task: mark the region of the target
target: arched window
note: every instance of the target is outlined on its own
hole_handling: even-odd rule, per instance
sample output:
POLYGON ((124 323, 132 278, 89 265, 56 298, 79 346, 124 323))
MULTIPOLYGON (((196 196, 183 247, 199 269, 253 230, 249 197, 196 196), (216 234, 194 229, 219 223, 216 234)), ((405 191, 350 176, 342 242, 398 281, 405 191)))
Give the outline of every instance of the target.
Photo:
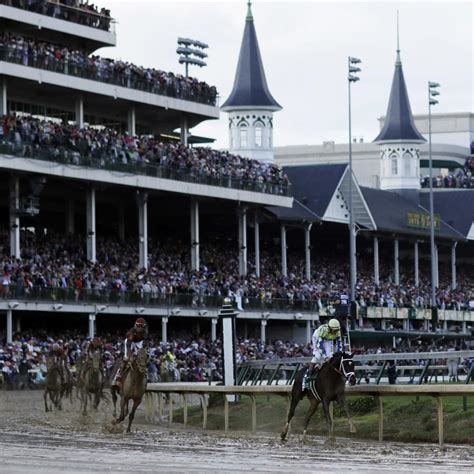
POLYGON ((255 146, 258 147, 262 147, 263 145, 263 130, 261 126, 257 126, 255 129, 255 146))
POLYGON ((398 159, 396 158, 391 158, 391 172, 392 176, 394 176, 398 175, 398 159))
POLYGON ((247 127, 240 127, 240 147, 243 148, 247 147, 248 145, 248 132, 247 127))

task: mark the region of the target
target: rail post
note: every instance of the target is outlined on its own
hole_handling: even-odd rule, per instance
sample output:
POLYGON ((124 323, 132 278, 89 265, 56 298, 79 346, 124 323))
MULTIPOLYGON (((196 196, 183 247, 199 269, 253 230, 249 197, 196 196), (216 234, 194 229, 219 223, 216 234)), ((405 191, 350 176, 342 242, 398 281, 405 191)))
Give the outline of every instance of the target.
POLYGON ((378 438, 379 442, 383 442, 383 425, 384 421, 383 416, 383 400, 382 396, 379 395, 375 398, 377 398, 378 406, 378 438))
POLYGON ((172 395, 170 392, 168 402, 169 420, 169 425, 171 428, 172 421, 173 423, 173 404, 172 395))
POLYGON ((202 394, 200 395, 201 399, 203 414, 203 429, 206 429, 207 427, 207 403, 205 394, 202 394))
POLYGON ((444 445, 444 429, 443 408, 443 400, 441 396, 442 395, 438 395, 437 398, 438 426, 439 441, 439 445, 442 446, 444 445))
POLYGON ((252 432, 256 433, 257 419, 257 410, 256 399, 255 395, 250 395, 252 406, 252 432))
POLYGON ((225 393, 224 395, 224 431, 227 432, 229 431, 229 402, 225 393))
POLYGON ((185 393, 181 394, 182 399, 183 411, 183 422, 185 429, 187 426, 188 412, 187 395, 188 394, 185 393))

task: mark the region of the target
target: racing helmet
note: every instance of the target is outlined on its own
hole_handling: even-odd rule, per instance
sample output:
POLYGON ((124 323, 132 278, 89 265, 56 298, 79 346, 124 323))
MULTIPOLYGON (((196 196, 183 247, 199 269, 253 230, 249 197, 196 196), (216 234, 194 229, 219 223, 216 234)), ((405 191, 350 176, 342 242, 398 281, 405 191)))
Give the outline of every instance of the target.
POLYGON ((144 318, 140 317, 135 322, 135 328, 144 330, 147 326, 147 324, 144 318))
POLYGON ((329 320, 328 325, 329 329, 335 331, 341 330, 340 329, 340 324, 338 320, 334 318, 333 318, 329 320))

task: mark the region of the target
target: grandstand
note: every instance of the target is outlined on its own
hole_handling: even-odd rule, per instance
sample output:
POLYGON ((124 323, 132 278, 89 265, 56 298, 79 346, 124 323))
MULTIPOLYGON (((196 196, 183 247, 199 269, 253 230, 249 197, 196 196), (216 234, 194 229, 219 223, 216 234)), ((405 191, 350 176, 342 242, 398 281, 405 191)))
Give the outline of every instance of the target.
POLYGON ((247 16, 234 87, 222 110, 229 113, 229 152, 198 147, 190 129, 203 121, 220 118, 216 87, 173 73, 100 57, 93 53, 100 47, 116 45, 113 19, 107 11, 69 11, 67 7, 27 9, 22 3, 3 1, 0 5, 0 84, 1 88, 0 189, 4 198, 0 207, 3 269, 0 304, 8 342, 21 328, 69 324, 90 334, 107 326, 126 327, 137 314, 145 317, 164 343, 173 332, 209 333, 212 342, 217 338, 218 311, 225 296, 232 296, 239 311, 237 330, 241 338, 276 339, 308 342, 313 326, 333 314, 335 299, 348 288, 348 195, 351 181, 358 230, 358 312, 350 336, 359 341, 389 341, 410 337, 466 339, 472 337, 473 309, 472 256, 474 189, 436 191, 438 268, 437 319, 433 319, 429 301, 426 194, 420 190, 418 147, 423 140, 413 122, 401 66, 397 64, 390 102, 408 104, 399 116, 388 116, 377 140, 387 165, 381 189, 361 186, 344 163, 277 167, 273 155, 273 113, 281 110, 266 81, 250 5, 247 16), (395 136, 391 131, 406 120, 410 123, 409 135, 395 136), (395 173, 394 158, 405 175, 395 173))

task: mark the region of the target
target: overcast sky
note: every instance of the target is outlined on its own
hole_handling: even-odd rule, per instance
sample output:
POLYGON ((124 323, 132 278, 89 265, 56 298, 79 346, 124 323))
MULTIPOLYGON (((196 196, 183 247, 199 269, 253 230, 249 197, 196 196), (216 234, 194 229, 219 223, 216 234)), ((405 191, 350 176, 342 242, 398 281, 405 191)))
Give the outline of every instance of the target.
MULTIPOLYGON (((378 132, 378 118, 386 112, 396 53, 396 11, 399 10, 401 57, 413 114, 427 113, 427 80, 437 81, 442 85, 440 100, 435 112, 472 112, 474 95, 473 36, 474 11, 472 2, 398 1, 341 2, 254 0, 252 9, 267 80, 271 93, 284 108, 274 118, 274 146, 297 144, 316 144, 326 140, 347 143, 347 55, 362 59, 360 81, 353 88, 353 134, 371 142, 378 132)), ((232 88, 246 16, 246 0, 194 1, 130 0, 97 0, 97 4, 110 8, 112 16, 117 20, 117 47, 100 49, 100 55, 128 60, 137 64, 181 73, 185 68, 177 63, 176 40, 178 36, 189 37, 209 44, 208 68, 190 68, 190 74, 217 87, 221 103, 227 98, 232 88)), ((221 113, 221 119, 206 122, 193 129, 192 133, 216 138, 216 147, 228 147, 227 114, 221 113)))

